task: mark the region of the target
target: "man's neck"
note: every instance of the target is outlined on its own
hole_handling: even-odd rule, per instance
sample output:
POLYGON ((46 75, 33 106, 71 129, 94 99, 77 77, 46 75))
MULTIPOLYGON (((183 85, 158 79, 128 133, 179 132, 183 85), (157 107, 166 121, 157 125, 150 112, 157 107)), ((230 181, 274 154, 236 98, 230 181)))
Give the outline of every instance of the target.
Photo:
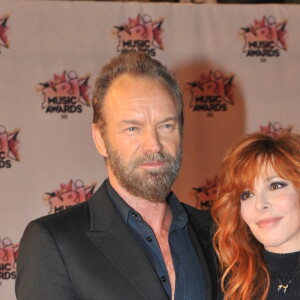
POLYGON ((168 233, 171 224, 172 218, 172 213, 170 208, 167 202, 152 202, 146 199, 141 198, 131 195, 133 194, 128 193, 126 189, 122 187, 114 177, 109 177, 110 183, 114 189, 125 202, 142 216, 143 220, 151 227, 154 232, 159 233, 163 231, 167 231, 168 233))

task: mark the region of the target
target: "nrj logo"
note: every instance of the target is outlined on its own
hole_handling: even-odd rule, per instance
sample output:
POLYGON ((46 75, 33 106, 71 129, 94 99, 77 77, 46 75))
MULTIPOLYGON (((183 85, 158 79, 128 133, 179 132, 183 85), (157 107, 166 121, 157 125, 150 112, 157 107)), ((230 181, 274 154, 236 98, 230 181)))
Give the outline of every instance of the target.
POLYGON ((189 107, 194 111, 204 111, 210 113, 214 112, 227 111, 228 107, 227 108, 228 104, 234 105, 232 94, 234 76, 233 75, 225 77, 222 72, 218 71, 212 71, 207 75, 201 75, 199 80, 192 82, 187 82, 190 86, 191 99, 189 103, 189 107))
POLYGON ((90 106, 90 101, 89 97, 88 92, 90 88, 88 82, 90 75, 79 77, 75 71, 70 71, 68 72, 64 71, 61 75, 54 74, 53 79, 45 82, 46 83, 39 83, 39 91, 41 90, 43 94, 44 98, 42 106, 46 113, 82 113, 82 105, 90 106))
POLYGON ((125 53, 129 52, 142 51, 146 53, 151 56, 155 56, 157 49, 163 50, 162 29, 163 18, 158 19, 157 21, 153 21, 149 15, 139 15, 135 18, 129 18, 127 23, 120 26, 115 26, 113 30, 113 34, 118 36, 119 42, 117 48, 117 52, 125 53))
POLYGON ((287 45, 286 41, 287 37, 287 33, 286 29, 287 21, 283 21, 278 23, 273 16, 265 17, 265 16, 260 20, 255 20, 254 24, 241 29, 241 33, 243 37, 244 41, 244 45, 243 50, 247 57, 280 57, 280 50, 287 50, 287 45))
POLYGON ((266 134, 270 136, 275 137, 283 133, 286 133, 291 132, 292 128, 291 127, 283 128, 279 122, 270 122, 266 125, 268 126, 260 126, 260 132, 266 134))
POLYGON ((196 204, 195 207, 199 209, 209 211, 212 205, 212 204, 216 198, 217 190, 217 178, 215 177, 214 179, 210 180, 206 180, 206 183, 201 186, 194 188, 192 188, 192 190, 191 194, 196 204))
POLYGON ((15 279, 16 279, 16 265, 19 245, 17 244, 13 244, 11 239, 6 237, 7 238, 1 239, 0 237, 0 280, 15 279))
POLYGON ((0 125, 0 169, 3 168, 10 168, 12 164, 11 160, 19 161, 20 160, 18 151, 19 141, 17 140, 20 129, 15 129, 15 130, 11 132, 7 132, 6 128, 5 127, 0 125))
POLYGON ((9 27, 8 28, 7 24, 9 17, 9 15, 5 15, 2 17, 0 17, 0 53, 1 51, 1 47, 8 48, 9 48, 9 43, 8 39, 9 27))
POLYGON ((77 181, 70 180, 68 184, 60 184, 60 188, 50 193, 46 193, 44 199, 50 203, 50 209, 49 214, 58 212, 66 209, 74 205, 87 200, 93 195, 96 184, 95 182, 88 186, 84 186, 83 180, 75 180, 77 181))

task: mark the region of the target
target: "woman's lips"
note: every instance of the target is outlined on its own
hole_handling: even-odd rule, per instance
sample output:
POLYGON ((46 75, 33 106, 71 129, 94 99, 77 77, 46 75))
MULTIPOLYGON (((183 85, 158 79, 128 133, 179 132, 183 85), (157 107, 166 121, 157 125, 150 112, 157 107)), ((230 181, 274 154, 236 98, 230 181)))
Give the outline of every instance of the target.
POLYGON ((262 228, 269 227, 275 224, 280 221, 283 217, 274 217, 270 218, 262 219, 255 223, 258 225, 258 226, 262 228))

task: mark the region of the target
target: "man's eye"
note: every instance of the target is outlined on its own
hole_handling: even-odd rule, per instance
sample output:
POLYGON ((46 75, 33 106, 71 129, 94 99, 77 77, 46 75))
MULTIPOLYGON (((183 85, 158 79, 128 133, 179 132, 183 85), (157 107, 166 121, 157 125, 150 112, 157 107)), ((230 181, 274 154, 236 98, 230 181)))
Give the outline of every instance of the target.
POLYGON ((175 128, 174 124, 166 123, 167 124, 163 124, 162 127, 163 129, 167 129, 170 130, 175 128))
POLYGON ((275 190, 280 189, 288 185, 286 184, 288 183, 280 182, 274 182, 270 184, 270 190, 275 190))
POLYGON ((136 128, 138 127, 130 127, 125 130, 132 132, 138 129, 136 128))
POLYGON ((251 192, 249 191, 245 191, 240 195, 240 199, 243 201, 246 200, 251 197, 255 195, 251 192))

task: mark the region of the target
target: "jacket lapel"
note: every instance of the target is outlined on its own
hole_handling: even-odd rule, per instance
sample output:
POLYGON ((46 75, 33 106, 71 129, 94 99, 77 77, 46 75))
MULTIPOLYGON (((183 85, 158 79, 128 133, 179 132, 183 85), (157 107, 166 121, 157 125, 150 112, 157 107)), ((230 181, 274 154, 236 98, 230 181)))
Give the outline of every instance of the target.
POLYGON ((145 299, 168 299, 163 287, 152 266, 144 253, 141 249, 132 233, 114 207, 106 191, 104 183, 93 197, 88 200, 90 209, 91 219, 91 224, 88 236, 103 254, 107 256, 114 265, 124 274, 126 279, 131 282, 145 299))
POLYGON ((189 218, 189 231, 193 244, 195 248, 201 264, 202 269, 206 282, 208 290, 207 300, 214 300, 219 299, 220 294, 218 280, 218 272, 217 274, 218 266, 217 259, 213 249, 211 239, 212 241, 211 230, 211 224, 201 223, 201 216, 197 215, 196 219, 188 208, 189 218))

